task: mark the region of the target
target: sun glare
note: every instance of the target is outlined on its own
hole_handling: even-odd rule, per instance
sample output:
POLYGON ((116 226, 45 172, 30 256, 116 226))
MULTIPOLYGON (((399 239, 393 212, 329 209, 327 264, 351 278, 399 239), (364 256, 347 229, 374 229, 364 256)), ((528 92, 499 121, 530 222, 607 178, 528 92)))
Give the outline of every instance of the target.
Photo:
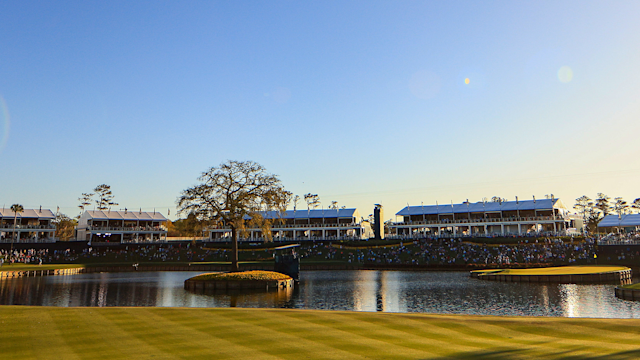
POLYGON ((559 80, 563 83, 567 83, 571 81, 573 77, 573 73, 571 68, 567 66, 562 66, 558 71, 557 75, 559 80))
POLYGON ((468 85, 470 83, 470 79, 469 78, 465 78, 464 82, 468 85))

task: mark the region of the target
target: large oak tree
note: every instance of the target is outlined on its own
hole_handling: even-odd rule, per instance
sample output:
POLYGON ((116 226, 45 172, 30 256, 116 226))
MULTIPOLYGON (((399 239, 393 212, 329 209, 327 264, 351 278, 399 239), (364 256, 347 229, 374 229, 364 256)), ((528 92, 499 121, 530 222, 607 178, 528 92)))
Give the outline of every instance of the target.
POLYGON ((232 271, 238 271, 238 234, 245 229, 246 224, 250 222, 261 227, 266 238, 270 238, 270 231, 264 231, 270 224, 269 220, 261 216, 261 212, 272 210, 284 211, 289 203, 292 194, 285 190, 277 176, 269 173, 258 163, 251 161, 227 161, 202 173, 199 179, 200 183, 183 191, 177 201, 179 214, 183 213, 192 214, 205 222, 214 223, 222 223, 231 228, 232 232, 232 271))

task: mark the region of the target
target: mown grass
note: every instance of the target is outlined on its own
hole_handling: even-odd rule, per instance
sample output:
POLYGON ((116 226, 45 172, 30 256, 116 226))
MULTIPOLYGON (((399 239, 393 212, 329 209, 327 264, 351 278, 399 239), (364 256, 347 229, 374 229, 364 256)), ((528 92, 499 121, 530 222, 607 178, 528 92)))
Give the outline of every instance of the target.
POLYGON ((622 266, 598 265, 594 265, 592 266, 571 266, 551 267, 539 268, 517 269, 498 269, 474 270, 471 272, 478 273, 489 273, 493 275, 576 275, 593 274, 606 273, 615 271, 628 270, 629 268, 622 266))
POLYGON ((232 281, 252 281, 257 280, 261 281, 280 280, 286 280, 291 279, 291 277, 281 273, 270 271, 253 270, 253 271, 236 272, 228 273, 222 273, 220 272, 203 274, 190 278, 190 280, 209 280, 232 281))
POLYGON ((640 283, 636 283, 634 284, 633 284, 621 286, 622 288, 631 289, 640 290, 640 283))
POLYGON ((18 263, 10 264, 5 263, 4 265, 0 267, 0 271, 29 271, 38 270, 36 271, 45 270, 63 269, 74 268, 84 268, 85 266, 81 264, 42 264, 44 265, 18 263))
POLYGON ((586 319, 403 314, 271 309, 121 308, 63 308, 0 306, 0 347, 3 359, 290 359, 538 359, 631 359, 640 357, 640 319, 586 319))

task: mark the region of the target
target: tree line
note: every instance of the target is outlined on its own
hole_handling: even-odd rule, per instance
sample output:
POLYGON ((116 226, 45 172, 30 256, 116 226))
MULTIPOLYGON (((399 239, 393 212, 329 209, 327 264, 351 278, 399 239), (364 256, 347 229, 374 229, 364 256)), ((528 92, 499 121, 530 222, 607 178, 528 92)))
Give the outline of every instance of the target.
POLYGON ((592 199, 585 195, 577 198, 574 207, 583 218, 588 231, 591 232, 595 232, 598 223, 607 215, 616 214, 619 216, 635 211, 636 213, 640 213, 640 198, 637 198, 629 204, 621 197, 616 197, 612 200, 610 197, 603 193, 597 193, 596 198, 592 199))

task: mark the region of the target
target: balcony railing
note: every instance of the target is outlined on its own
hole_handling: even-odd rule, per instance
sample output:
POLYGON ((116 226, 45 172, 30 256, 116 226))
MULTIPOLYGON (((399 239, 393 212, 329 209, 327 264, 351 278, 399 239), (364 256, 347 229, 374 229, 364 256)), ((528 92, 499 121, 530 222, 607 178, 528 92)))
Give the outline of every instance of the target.
MULTIPOLYGON (((22 243, 53 243, 57 241, 57 238, 53 237, 46 237, 44 238, 37 238, 39 239, 31 238, 27 238, 15 239, 14 238, 13 243, 17 244, 22 243)), ((0 243, 11 243, 12 241, 11 237, 2 237, 4 238, 0 238, 0 243)))
POLYGON ((135 232, 165 232, 167 231, 166 227, 162 226, 157 226, 153 227, 149 226, 145 227, 141 226, 127 227, 112 227, 90 226, 86 226, 87 231, 112 231, 135 232))
MULTIPOLYGON (((347 229, 360 228, 360 224, 355 223, 345 224, 321 224, 314 223, 310 224, 272 224, 271 227, 272 230, 279 229, 319 229, 317 230, 326 229, 339 229, 343 228, 347 229)), ((224 230, 231 231, 231 227, 227 226, 210 226, 205 229, 205 231, 212 230, 224 230)), ((248 229, 249 230, 262 230, 258 228, 248 229)))
MULTIPOLYGON (((23 229, 32 230, 55 230, 56 226, 52 224, 50 225, 16 225, 15 228, 17 230, 25 230, 23 229)), ((4 224, 0 224, 0 229, 14 230, 14 225, 5 223, 4 224)))
MULTIPOLYGON (((340 236, 339 238, 334 236, 325 236, 327 237, 313 236, 309 237, 305 236, 300 236, 295 238, 291 237, 273 237, 271 241, 278 242, 305 241, 314 241, 345 240, 349 241, 358 240, 363 240, 363 238, 359 236, 340 236)), ((233 239, 230 237, 223 237, 219 238, 215 238, 200 240, 201 241, 224 242, 228 242, 233 239)), ((254 238, 239 238, 239 241, 246 242, 260 242, 266 239, 262 237, 256 237, 254 238)))
POLYGON ((487 223, 521 222, 542 221, 569 221, 561 216, 554 217, 552 216, 538 216, 536 217, 520 217, 498 218, 461 219, 449 219, 433 220, 405 222, 392 223, 392 226, 411 225, 418 225, 443 224, 447 225, 458 224, 487 223))

